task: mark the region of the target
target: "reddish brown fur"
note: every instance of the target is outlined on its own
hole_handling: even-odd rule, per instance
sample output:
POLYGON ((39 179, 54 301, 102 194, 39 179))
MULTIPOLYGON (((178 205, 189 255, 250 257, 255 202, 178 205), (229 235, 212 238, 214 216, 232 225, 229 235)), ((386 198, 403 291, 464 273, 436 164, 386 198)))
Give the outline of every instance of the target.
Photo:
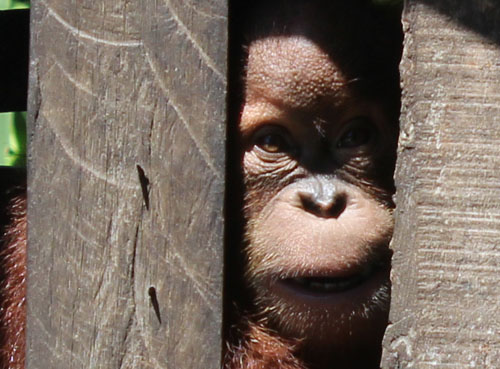
POLYGON ((228 369, 306 369, 304 365, 297 359, 295 351, 300 344, 299 342, 293 342, 282 338, 260 325, 248 322, 246 325, 246 333, 242 334, 243 338, 238 344, 229 346, 224 367, 228 369))
POLYGON ((25 349, 25 322, 26 314, 25 310, 26 300, 26 230, 27 226, 26 209, 26 194, 24 190, 22 193, 15 196, 10 202, 9 211, 10 222, 7 226, 3 235, 3 241, 0 253, 0 269, 3 277, 0 286, 1 309, 0 314, 0 364, 2 369, 24 369, 25 349))

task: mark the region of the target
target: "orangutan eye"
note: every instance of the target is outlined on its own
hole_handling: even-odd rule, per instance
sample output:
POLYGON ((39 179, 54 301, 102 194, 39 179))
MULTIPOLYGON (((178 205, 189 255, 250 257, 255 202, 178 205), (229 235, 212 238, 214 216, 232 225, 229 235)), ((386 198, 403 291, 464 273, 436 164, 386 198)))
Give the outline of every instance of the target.
POLYGON ((269 125, 262 128, 258 130, 254 136, 254 140, 253 142, 255 146, 267 153, 274 154, 284 153, 285 154, 292 154, 296 152, 296 146, 287 130, 281 127, 273 125, 269 125))
POLYGON ((371 145, 376 142, 377 131, 376 127, 373 122, 369 119, 364 117, 360 117, 352 120, 343 131, 339 139, 337 140, 335 145, 336 149, 355 149, 365 147, 371 145))
POLYGON ((270 133, 258 138, 256 145, 265 151, 271 153, 285 152, 289 150, 289 145, 282 135, 274 133, 270 133))

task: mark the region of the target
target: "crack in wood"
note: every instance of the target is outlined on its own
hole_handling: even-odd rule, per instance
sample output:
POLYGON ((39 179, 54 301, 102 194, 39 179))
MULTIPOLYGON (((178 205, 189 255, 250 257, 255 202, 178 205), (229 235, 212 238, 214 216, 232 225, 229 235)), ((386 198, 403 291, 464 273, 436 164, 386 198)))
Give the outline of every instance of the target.
POLYGON ((138 173, 142 194, 144 201, 146 209, 147 210, 149 211, 150 203, 149 196, 150 186, 150 182, 141 166, 137 164, 136 166, 138 173))

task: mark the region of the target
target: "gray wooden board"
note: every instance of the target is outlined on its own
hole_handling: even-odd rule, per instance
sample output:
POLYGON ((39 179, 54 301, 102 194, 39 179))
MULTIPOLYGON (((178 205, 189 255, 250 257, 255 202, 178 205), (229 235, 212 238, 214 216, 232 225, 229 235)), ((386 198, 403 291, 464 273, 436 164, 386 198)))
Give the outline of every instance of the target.
POLYGON ((227 0, 83 0, 79 1, 40 0, 32 2, 32 22, 29 109, 30 128, 29 181, 28 368, 220 368, 222 307, 223 213, 225 165, 225 127, 227 24, 227 0))
POLYGON ((397 194, 396 228, 392 245, 394 252, 392 277, 393 293, 389 325, 384 342, 383 368, 425 369, 438 368, 497 368, 500 362, 500 47, 500 8, 497 2, 485 0, 477 1, 426 1, 427 5, 419 1, 409 0, 404 13, 405 46, 401 70, 403 91, 402 112, 402 126, 396 174, 397 194))

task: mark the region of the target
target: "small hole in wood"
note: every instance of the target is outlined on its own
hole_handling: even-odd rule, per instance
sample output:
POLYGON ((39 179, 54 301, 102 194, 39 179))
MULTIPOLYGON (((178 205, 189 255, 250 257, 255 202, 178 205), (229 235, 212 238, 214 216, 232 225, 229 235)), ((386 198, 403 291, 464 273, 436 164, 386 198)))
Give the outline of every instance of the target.
POLYGON ((160 309, 157 297, 155 288, 151 286, 148 290, 148 293, 150 297, 151 303, 155 312, 156 316, 157 317, 160 324, 162 323, 160 312, 160 309))

